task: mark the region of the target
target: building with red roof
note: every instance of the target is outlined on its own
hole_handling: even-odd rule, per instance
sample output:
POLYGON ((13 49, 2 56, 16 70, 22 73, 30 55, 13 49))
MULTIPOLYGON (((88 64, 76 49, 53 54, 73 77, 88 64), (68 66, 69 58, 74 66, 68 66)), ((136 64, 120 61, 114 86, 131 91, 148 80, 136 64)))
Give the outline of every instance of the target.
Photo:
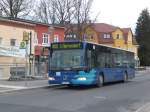
MULTIPOLYGON (((90 41, 91 43, 91 41, 99 44, 103 44, 114 47, 120 48, 131 51, 135 53, 135 58, 138 59, 138 55, 137 51, 138 47, 136 40, 133 35, 133 33, 131 29, 132 28, 121 28, 117 26, 109 25, 111 24, 101 23, 93 23, 89 24, 89 25, 85 27, 85 31, 83 32, 82 33, 82 40, 86 41, 90 41)), ((75 35, 75 36, 69 35, 68 37, 68 35, 66 36, 67 40, 71 39, 75 39, 76 36, 75 33, 76 35, 77 25, 75 25, 72 32, 68 32, 65 34, 70 34, 68 33, 75 35), (70 37, 75 37, 73 38, 68 38, 70 37)))

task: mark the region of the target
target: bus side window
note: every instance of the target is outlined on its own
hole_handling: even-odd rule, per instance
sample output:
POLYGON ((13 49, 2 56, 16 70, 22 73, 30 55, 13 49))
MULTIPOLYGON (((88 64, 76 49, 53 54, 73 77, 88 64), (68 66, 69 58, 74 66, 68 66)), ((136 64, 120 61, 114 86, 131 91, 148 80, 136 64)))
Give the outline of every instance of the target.
POLYGON ((123 63, 122 62, 123 57, 122 54, 116 53, 114 59, 114 63, 115 67, 121 67, 123 63))
POLYGON ((105 67, 110 68, 112 64, 112 59, 111 61, 112 56, 111 58, 111 53, 105 53, 105 67))
POLYGON ((105 67, 105 58, 104 53, 99 53, 97 58, 97 62, 99 67, 105 67))

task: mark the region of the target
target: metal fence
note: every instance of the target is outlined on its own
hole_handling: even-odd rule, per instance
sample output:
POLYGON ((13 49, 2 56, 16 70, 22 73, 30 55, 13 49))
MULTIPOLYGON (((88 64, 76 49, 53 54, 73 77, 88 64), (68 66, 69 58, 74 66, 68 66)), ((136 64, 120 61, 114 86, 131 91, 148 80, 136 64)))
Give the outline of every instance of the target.
POLYGON ((34 79, 37 78, 47 78, 48 68, 48 64, 44 62, 40 63, 28 64, 15 63, 7 64, 0 64, 0 79, 16 80, 34 79))

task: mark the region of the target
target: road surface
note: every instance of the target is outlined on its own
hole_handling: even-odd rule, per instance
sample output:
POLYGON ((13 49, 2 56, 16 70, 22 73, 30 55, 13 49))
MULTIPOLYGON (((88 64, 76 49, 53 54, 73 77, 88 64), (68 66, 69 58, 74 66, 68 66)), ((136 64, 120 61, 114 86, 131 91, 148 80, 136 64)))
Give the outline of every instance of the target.
POLYGON ((23 90, 7 93, 0 94, 0 112, 149 112, 150 103, 150 72, 141 72, 136 78, 126 83, 120 83, 108 84, 103 87, 99 88, 93 87, 73 87, 71 88, 63 86, 64 87, 47 88, 43 88, 27 90, 23 90))

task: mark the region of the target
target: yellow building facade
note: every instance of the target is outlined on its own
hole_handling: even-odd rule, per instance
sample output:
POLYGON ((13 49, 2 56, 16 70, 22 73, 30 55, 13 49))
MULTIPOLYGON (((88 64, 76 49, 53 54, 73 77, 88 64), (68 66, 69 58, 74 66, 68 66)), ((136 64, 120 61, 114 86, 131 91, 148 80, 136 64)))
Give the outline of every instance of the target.
POLYGON ((112 32, 112 37, 114 41, 113 46, 114 47, 123 48, 121 49, 126 49, 125 41, 123 35, 123 31, 121 29, 117 28, 116 29, 116 30, 112 32))
POLYGON ((92 25, 87 28, 86 29, 84 33, 85 36, 86 34, 86 36, 85 40, 87 41, 91 41, 99 44, 103 44, 114 47, 123 49, 128 50, 132 52, 134 52, 135 56, 135 60, 139 60, 138 57, 138 45, 133 35, 131 28, 121 28, 113 26, 108 24, 102 23, 96 23, 92 25), (93 35, 92 39, 87 35, 93 35))
POLYGON ((85 35, 83 36, 84 40, 85 40, 89 42, 99 43, 98 42, 98 36, 96 31, 91 27, 87 27, 85 31, 82 35, 85 35))

